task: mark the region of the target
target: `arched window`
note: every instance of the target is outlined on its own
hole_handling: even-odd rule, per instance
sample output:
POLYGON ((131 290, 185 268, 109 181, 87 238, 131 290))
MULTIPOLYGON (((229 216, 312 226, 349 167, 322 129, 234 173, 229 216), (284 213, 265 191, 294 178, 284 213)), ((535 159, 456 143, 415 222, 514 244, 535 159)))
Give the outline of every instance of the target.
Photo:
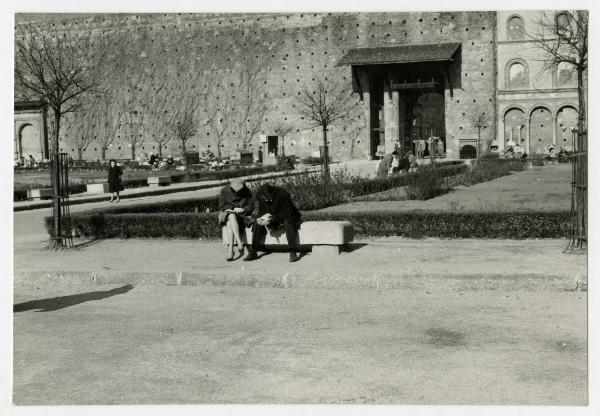
POLYGON ((525 32, 523 20, 520 16, 513 16, 508 19, 507 24, 507 35, 509 40, 522 40, 525 36, 525 32))
POLYGON ((575 87, 577 84, 577 73, 574 66, 570 63, 566 62, 560 62, 557 66, 557 83, 559 88, 570 87, 575 87))
POLYGON ((525 65, 521 62, 515 62, 510 64, 508 68, 507 81, 507 87, 511 90, 526 89, 528 85, 528 78, 527 69, 525 65))

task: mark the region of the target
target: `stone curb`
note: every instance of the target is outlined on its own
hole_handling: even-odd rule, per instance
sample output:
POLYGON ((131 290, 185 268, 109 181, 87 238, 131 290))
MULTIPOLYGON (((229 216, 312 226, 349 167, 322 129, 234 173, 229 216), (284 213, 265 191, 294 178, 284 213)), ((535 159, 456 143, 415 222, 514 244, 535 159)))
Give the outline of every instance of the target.
MULTIPOLYGON (((215 181, 182 187, 171 188, 165 187, 154 188, 151 190, 129 194, 124 194, 120 195, 120 199, 138 198, 156 195, 162 195, 174 193, 194 191, 225 186, 231 181, 228 178, 223 180, 215 181)), ((305 171, 299 171, 280 173, 278 172, 272 175, 266 174, 261 174, 262 176, 241 177, 248 182, 256 181, 264 179, 277 178, 289 175, 297 175, 314 172, 319 172, 319 170, 307 170, 305 171)), ((41 202, 32 202, 25 204, 13 205, 13 212, 32 210, 52 207, 52 201, 49 200, 41 202)), ((69 199, 69 206, 106 201, 110 194, 99 194, 101 195, 90 197, 77 197, 69 199)))
POLYGON ((587 291, 587 276, 559 274, 550 275, 538 273, 521 273, 508 276, 495 273, 462 274, 458 275, 434 273, 430 274, 424 273, 414 274, 368 273, 352 276, 343 275, 284 273, 228 272, 151 272, 103 271, 18 271, 13 275, 15 288, 22 284, 46 284, 61 285, 84 284, 97 285, 120 284, 170 286, 238 286, 260 288, 276 288, 289 289, 293 288, 316 289, 375 289, 379 290, 404 289, 467 291, 472 290, 500 290, 587 291))

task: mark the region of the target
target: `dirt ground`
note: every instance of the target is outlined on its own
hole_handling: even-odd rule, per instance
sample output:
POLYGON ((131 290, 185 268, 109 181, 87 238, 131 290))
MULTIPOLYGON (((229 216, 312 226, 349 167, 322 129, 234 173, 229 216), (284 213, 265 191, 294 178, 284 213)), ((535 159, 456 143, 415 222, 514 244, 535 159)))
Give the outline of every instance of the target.
POLYGON ((282 403, 492 404, 585 405, 587 400, 586 293, 576 292, 536 292, 471 291, 447 293, 441 290, 332 290, 132 286, 54 287, 44 294, 21 291, 15 300, 14 327, 14 402, 20 405, 85 404, 282 403))

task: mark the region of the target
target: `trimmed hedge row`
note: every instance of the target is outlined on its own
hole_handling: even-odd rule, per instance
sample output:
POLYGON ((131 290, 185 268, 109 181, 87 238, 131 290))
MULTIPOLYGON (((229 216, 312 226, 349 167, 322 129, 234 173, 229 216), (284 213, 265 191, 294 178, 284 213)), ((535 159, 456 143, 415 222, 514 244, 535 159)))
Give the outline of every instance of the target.
MULTIPOLYGON (((385 178, 365 179, 360 178, 348 183, 334 183, 329 186, 323 183, 320 174, 309 175, 293 174, 282 178, 259 180, 251 183, 250 187, 254 188, 265 182, 275 182, 289 190, 296 205, 303 211, 318 209, 346 202, 353 197, 378 192, 405 185, 413 174, 385 178)), ((135 205, 119 206, 99 210, 91 212, 103 212, 113 214, 136 213, 195 213, 218 210, 218 197, 205 197, 176 200, 157 203, 148 202, 135 205)), ((437 168, 442 176, 452 176, 467 170, 467 166, 455 164, 437 168)))
MULTIPOLYGON (((403 213, 379 212, 347 213, 309 212, 303 214, 304 221, 344 220, 352 222, 358 237, 400 236, 410 238, 436 237, 441 238, 492 238, 511 239, 564 238, 569 235, 570 213, 561 211, 555 212, 446 212, 412 211, 403 213)), ((221 238, 221 231, 217 219, 217 213, 186 214, 182 213, 164 214, 133 213, 123 214, 88 213, 73 214, 71 219, 74 235, 91 238, 184 238, 217 239, 221 238)), ((46 226, 50 234, 54 231, 51 217, 46 217, 46 226)))

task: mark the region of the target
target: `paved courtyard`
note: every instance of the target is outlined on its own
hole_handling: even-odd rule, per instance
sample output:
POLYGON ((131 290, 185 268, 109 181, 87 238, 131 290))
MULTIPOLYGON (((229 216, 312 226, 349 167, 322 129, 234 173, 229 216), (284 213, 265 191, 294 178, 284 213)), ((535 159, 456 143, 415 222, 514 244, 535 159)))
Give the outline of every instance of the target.
MULTIPOLYGON (((456 240, 384 238, 355 242, 350 251, 326 260, 310 253, 291 266, 284 253, 272 253, 253 263, 224 262, 225 248, 219 241, 140 239, 99 241, 71 250, 49 251, 42 221, 49 209, 14 213, 14 403, 23 404, 313 403, 356 404, 536 404, 585 405, 587 401, 587 281, 586 256, 562 254, 566 240, 456 240)), ((523 172, 489 182, 476 193, 486 199, 524 191, 523 184, 539 183, 545 190, 529 198, 564 199, 566 173, 561 166, 523 172)), ((121 204, 217 194, 217 188, 125 200, 121 204)), ((110 205, 102 202, 72 206, 73 212, 110 205)), ((431 206, 449 207, 437 198, 428 202, 431 206)), ((397 209, 406 202, 377 203, 397 209)), ((477 189, 471 187, 451 193, 455 196, 477 189)))
POLYGON ((340 289, 277 289, 233 287, 113 286, 71 285, 67 287, 48 286, 43 292, 33 289, 16 293, 14 320, 14 403, 22 404, 328 403, 445 404, 537 404, 586 405, 587 393, 586 292, 477 291, 340 289))

